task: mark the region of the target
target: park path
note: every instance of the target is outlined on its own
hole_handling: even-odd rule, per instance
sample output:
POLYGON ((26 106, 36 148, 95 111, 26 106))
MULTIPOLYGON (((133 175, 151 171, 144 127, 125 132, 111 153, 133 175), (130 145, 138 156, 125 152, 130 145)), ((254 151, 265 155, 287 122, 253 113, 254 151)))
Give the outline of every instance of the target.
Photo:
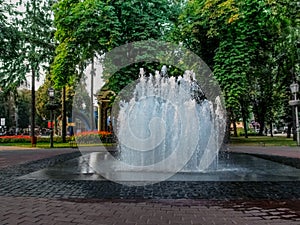
MULTIPOLYGON (((300 200, 295 200, 289 199, 277 201, 260 200, 242 201, 214 201, 207 199, 192 200, 188 199, 170 200, 141 200, 135 199, 131 200, 89 199, 63 199, 47 198, 25 197, 0 196, 0 225, 6 224, 11 225, 19 224, 23 225, 30 224, 45 224, 49 225, 54 224, 69 224, 108 225, 119 224, 123 225, 132 224, 141 225, 152 224, 158 225, 171 224, 188 225, 186 224, 221 225, 233 224, 240 225, 300 225, 300 200)), ((31 149, 5 148, 0 151, 0 169, 4 167, 46 158, 66 153, 77 152, 77 149, 31 149)), ((271 154, 299 158, 298 148, 282 148, 252 147, 230 147, 229 151, 249 153, 258 153, 271 154)))
MULTIPOLYGON (((69 224, 106 225, 157 225, 162 224, 193 225, 197 224, 202 225, 292 225, 300 225, 299 212, 287 208, 287 203, 269 203, 263 201, 259 202, 237 203, 216 204, 212 202, 201 200, 162 200, 154 202, 148 201, 137 201, 83 200, 71 201, 73 200, 35 198, 13 197, 6 197, 2 196, 0 199, 1 203, 0 212, 0 224, 19 224, 26 225, 39 224, 52 225, 50 224, 63 225, 69 224)), ((294 205, 299 202, 289 202, 294 205)))
POLYGON ((18 164, 34 161, 51 157, 59 155, 66 153, 69 153, 79 151, 76 149, 61 148, 57 149, 45 149, 33 148, 29 148, 10 146, 0 146, 0 169, 8 166, 12 166, 18 164))
POLYGON ((277 146, 268 147, 258 146, 228 146, 227 150, 231 152, 243 153, 252 154, 268 155, 275 156, 280 156, 284 157, 300 159, 300 147, 277 146))

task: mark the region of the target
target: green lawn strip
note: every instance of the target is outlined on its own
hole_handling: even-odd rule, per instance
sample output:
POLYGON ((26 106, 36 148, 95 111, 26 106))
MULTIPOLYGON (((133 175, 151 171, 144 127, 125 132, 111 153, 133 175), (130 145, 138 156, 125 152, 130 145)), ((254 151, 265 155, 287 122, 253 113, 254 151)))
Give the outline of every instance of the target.
MULTIPOLYGON (((0 146, 14 146, 18 147, 31 148, 31 146, 34 150, 34 147, 32 147, 31 143, 0 143, 0 146)), ((101 144, 83 144, 79 146, 82 147, 86 147, 103 146, 113 146, 116 144, 110 143, 103 143, 101 144)), ((54 143, 54 148, 69 148, 71 147, 70 143, 54 143)), ((39 142, 36 144, 36 148, 50 148, 50 143, 43 142, 39 142)))
MULTIPOLYGON (((13 146, 20 147, 31 148, 32 146, 32 144, 30 143, 0 143, 0 146, 13 146)), ((69 148, 70 146, 70 144, 68 143, 54 143, 54 147, 57 148, 69 148)), ((39 141, 36 145, 36 148, 50 148, 50 143, 40 142, 39 144, 39 141)))
POLYGON ((297 146, 295 140, 294 142, 292 138, 280 137, 276 136, 272 137, 266 136, 249 136, 248 138, 242 137, 230 137, 230 144, 233 145, 255 146, 297 146))
MULTIPOLYGON (((278 136, 273 137, 261 136, 250 136, 247 138, 241 136, 239 137, 231 137, 230 140, 230 144, 233 145, 255 146, 296 146, 296 142, 291 138, 287 138, 282 136, 278 137, 278 136)), ((30 148, 31 147, 31 143, 27 142, 29 143, 0 143, 0 146, 13 146, 30 148)), ((112 146, 116 144, 110 143, 103 143, 101 144, 84 144, 80 145, 80 147, 84 147, 103 146, 112 146)), ((54 142, 54 148, 71 148, 70 143, 68 143, 54 142)), ((50 148, 50 143, 46 142, 38 142, 36 146, 38 148, 50 148)))

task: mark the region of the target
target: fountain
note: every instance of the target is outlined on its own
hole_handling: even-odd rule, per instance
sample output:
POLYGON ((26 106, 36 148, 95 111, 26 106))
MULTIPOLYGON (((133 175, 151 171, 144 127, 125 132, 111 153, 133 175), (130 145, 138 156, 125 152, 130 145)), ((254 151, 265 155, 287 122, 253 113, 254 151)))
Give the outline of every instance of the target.
POLYGON ((176 185, 185 188, 186 182, 202 182, 213 181, 217 182, 230 181, 238 182, 245 181, 300 181, 300 170, 289 166, 252 156, 241 154, 230 154, 228 158, 218 155, 224 133, 225 124, 225 117, 219 96, 215 97, 214 102, 208 100, 195 78, 194 72, 188 71, 181 77, 176 78, 167 76, 165 68, 161 73, 147 76, 142 71, 139 79, 134 87, 124 93, 119 95, 120 99, 116 101, 112 116, 115 120, 115 127, 119 142, 118 151, 113 153, 107 151, 104 146, 95 146, 89 147, 79 146, 82 156, 20 177, 19 179, 79 180, 100 181, 105 181, 109 180, 126 185, 139 186, 156 183, 163 181, 172 182, 176 185))
POLYGON ((142 69, 131 99, 126 101, 121 99, 117 104, 117 109, 115 113, 117 118, 116 131, 119 140, 120 160, 124 163, 123 166, 115 169, 122 171, 150 171, 174 173, 179 172, 195 172, 204 171, 211 168, 211 166, 216 159, 220 148, 224 132, 225 114, 221 104, 220 97, 216 98, 214 103, 207 99, 196 79, 194 73, 190 71, 186 71, 182 77, 168 77, 166 66, 163 66, 161 73, 156 72, 154 76, 150 75, 146 76, 142 69))
MULTIPOLYGON (((107 79, 122 69, 141 62, 151 63, 156 62, 174 66, 182 71, 187 71, 180 78, 168 77, 168 71, 166 66, 153 75, 147 74, 141 69, 140 78, 130 86, 122 90, 116 98, 111 116, 115 131, 118 137, 118 145, 117 150, 103 145, 99 137, 95 135, 90 139, 77 142, 81 156, 68 160, 56 164, 27 174, 17 179, 51 180, 50 184, 56 183, 60 185, 59 193, 64 193, 74 183, 76 188, 70 188, 71 193, 78 198, 78 192, 84 196, 107 198, 196 198, 224 196, 244 197, 263 193, 268 200, 271 192, 278 198, 278 193, 268 181, 289 182, 294 186, 294 181, 300 181, 300 170, 286 165, 259 158, 251 155, 230 153, 224 155, 219 153, 224 135, 225 125, 225 112, 220 95, 221 90, 207 65, 197 56, 180 45, 150 40, 134 43, 129 43, 114 49, 106 54, 103 66, 107 79), (148 184, 152 185, 137 188, 126 185, 143 186, 148 184), (266 181, 269 183, 261 183, 256 181, 266 181), (250 186, 249 181, 255 181, 250 186), (185 70, 193 70, 195 73, 185 70), (162 182, 156 185, 151 184, 162 182)), ((85 99, 86 91, 78 89, 75 93, 80 97, 73 105, 73 110, 80 117, 76 123, 76 131, 80 129, 82 124, 87 124, 91 121, 88 103, 85 99)), ((102 113, 107 113, 107 108, 99 104, 98 110, 102 113)), ((48 189, 47 181, 40 181, 36 187, 44 186, 48 189)), ((103 125, 104 121, 98 120, 99 124, 103 125)), ((29 191, 36 190, 31 185, 29 191)), ((282 188, 281 183, 277 187, 282 188)), ((42 193, 39 189, 36 193, 42 193)), ((52 191, 46 190, 47 194, 52 191)))

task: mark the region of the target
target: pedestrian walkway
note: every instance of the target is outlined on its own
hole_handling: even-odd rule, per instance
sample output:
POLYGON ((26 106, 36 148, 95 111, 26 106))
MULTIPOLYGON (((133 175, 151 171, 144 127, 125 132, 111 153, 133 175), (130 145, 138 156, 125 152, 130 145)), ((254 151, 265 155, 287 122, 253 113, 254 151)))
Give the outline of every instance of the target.
POLYGON ((11 146, 0 146, 0 169, 5 167, 28 162, 47 158, 62 154, 74 152, 79 150, 77 150, 64 148, 50 149, 28 148, 19 147, 11 146))
POLYGON ((270 147, 256 146, 229 146, 227 150, 230 152, 242 153, 253 154, 264 155, 279 156, 291 158, 295 158, 300 159, 300 147, 277 146, 270 147))
POLYGON ((281 204, 277 202, 270 203, 266 202, 230 203, 225 203, 228 205, 201 200, 194 201, 188 200, 163 200, 155 202, 147 201, 122 201, 100 200, 72 201, 60 199, 52 199, 9 197, 0 197, 1 202, 0 215, 0 224, 23 224, 21 225, 43 224, 47 225, 56 224, 67 225, 65 224, 110 225, 157 225, 162 224, 193 225, 197 224, 206 225, 225 225, 229 224, 234 225, 300 225, 299 213, 289 208, 288 204, 295 204, 295 201, 281 204))
MULTIPOLYGON (((274 200, 258 198, 256 199, 249 199, 241 196, 236 200, 227 199, 221 200, 214 200, 215 195, 205 199, 144 199, 135 198, 129 199, 93 198, 41 197, 44 193, 39 193, 38 197, 27 197, 18 192, 20 186, 28 185, 24 190, 32 190, 33 186, 38 186, 48 185, 42 190, 50 190, 59 193, 73 188, 76 183, 71 181, 63 184, 64 190, 55 185, 58 183, 50 181, 46 183, 31 181, 27 183, 16 181, 14 177, 14 166, 38 160, 44 160, 50 157, 54 157, 66 153, 75 153, 78 149, 4 149, 0 150, 0 167, 4 172, 0 172, 0 181, 2 185, 0 188, 0 224, 45 224, 49 225, 54 224, 88 224, 107 225, 120 224, 124 225, 131 224, 143 225, 150 224, 156 225, 163 224, 177 224, 181 225, 192 224, 199 224, 208 225, 212 224, 221 225, 233 224, 244 225, 300 225, 300 199, 291 197, 283 199, 274 200), (2 192, 5 188, 4 182, 13 182, 14 188, 10 189, 14 193, 2 192), (7 168, 12 168, 6 171, 10 173, 5 172, 7 168)), ((248 147, 244 146, 240 147, 235 146, 228 149, 228 151, 258 154, 263 153, 264 154, 277 155, 289 157, 299 158, 298 148, 274 147, 248 147)), ((106 183, 102 185, 99 181, 97 185, 90 187, 85 182, 79 191, 85 191, 84 186, 90 191, 95 187, 100 188, 94 191, 104 191, 106 183)), ((214 183, 210 188, 218 188, 214 183)), ((236 194, 239 195, 240 190, 236 189, 236 194)), ((36 168, 35 164, 29 168, 36 168)), ((161 191, 161 189, 154 189, 154 191, 161 191)), ((185 191, 183 188, 177 191, 185 191)), ((141 189, 137 188, 134 190, 138 191, 141 189)), ((170 189, 171 192, 177 189, 170 189)), ((208 186, 203 183, 203 187, 208 186)), ((239 187, 239 183, 235 187, 239 187)))
POLYGON ((7 150, 26 150, 39 149, 37 148, 27 147, 13 146, 1 146, 0 144, 0 151, 7 150))

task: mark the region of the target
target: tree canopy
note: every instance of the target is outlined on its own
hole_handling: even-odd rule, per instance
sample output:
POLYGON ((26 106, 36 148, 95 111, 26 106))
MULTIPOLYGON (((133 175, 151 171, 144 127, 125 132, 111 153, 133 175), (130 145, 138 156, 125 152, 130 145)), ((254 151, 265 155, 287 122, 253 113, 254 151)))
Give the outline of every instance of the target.
MULTIPOLYGON (((296 1, 282 0, 153 0, 146 1, 134 0, 125 1, 121 0, 77 0, 39 1, 35 0, 19 1, 15 4, 0 0, 0 85, 3 90, 16 92, 17 87, 26 81, 26 76, 38 77, 40 73, 48 71, 49 75, 57 88, 61 88, 68 84, 74 86, 80 79, 86 67, 95 60, 101 60, 106 53, 115 48, 126 44, 131 47, 126 53, 127 57, 136 57, 134 45, 130 46, 130 43, 146 40, 161 40, 168 41, 182 45, 198 55, 206 62, 219 82, 224 94, 229 117, 233 121, 243 119, 246 128, 251 113, 260 125, 260 134, 268 123, 271 128, 274 122, 281 120, 291 124, 291 107, 287 106, 290 94, 289 85, 294 81, 298 81, 300 72, 300 58, 299 5, 296 1), (19 4, 24 7, 24 13, 18 9, 19 4)), ((140 62, 121 69, 114 74, 103 74, 108 87, 116 93, 138 76, 140 66, 148 71, 161 68, 159 62, 149 63, 140 62)), ((120 53, 112 60, 121 61, 125 58, 120 53)), ((151 50, 151 46, 136 46, 140 48, 147 48, 151 50)), ((177 74, 174 69, 171 74, 177 74)))
POLYGON ((52 60, 55 47, 53 39, 53 23, 51 7, 52 1, 33 1, 17 1, 15 5, 1 4, 0 16, 1 29, 1 45, 0 50, 1 54, 0 63, 0 83, 3 88, 14 89, 22 84, 26 83, 26 76, 34 70, 38 78, 40 73, 48 68, 52 60), (24 8, 26 13, 22 13, 16 6, 21 6, 24 8), (8 14, 10 15, 8 19, 8 14))
POLYGON ((299 20, 296 19, 295 8, 300 7, 287 1, 245 0, 247 1, 235 0, 195 0, 193 1, 188 1, 183 13, 179 16, 178 30, 176 31, 179 36, 178 40, 183 41, 184 45, 199 54, 209 65, 213 70, 215 77, 217 78, 224 93, 227 107, 231 114, 234 120, 242 116, 245 123, 249 115, 250 111, 254 112, 256 118, 261 125, 260 133, 262 134, 267 116, 271 120, 267 122, 274 122, 274 108, 282 105, 288 98, 286 93, 289 82, 294 79, 287 70, 295 66, 295 58, 300 57, 291 49, 294 49, 295 42, 299 37, 299 20), (285 65, 280 64, 276 59, 281 55, 285 55, 285 65), (294 32, 293 41, 287 43, 286 38, 293 34, 294 32), (290 65, 283 70, 287 63, 294 61, 290 65), (283 43, 287 44, 284 48, 279 46, 283 43), (293 54, 286 54, 286 51, 293 51, 293 54))
MULTIPOLYGON (((71 82, 74 77, 78 79, 81 75, 80 70, 83 70, 86 65, 92 61, 95 56, 99 56, 115 47, 128 43, 142 40, 155 39, 163 39, 172 29, 173 23, 171 22, 177 18, 174 14, 176 8, 174 2, 169 0, 157 1, 159 0, 143 1, 134 0, 128 1, 102 1, 98 0, 78 1, 63 0, 54 5, 55 24, 57 28, 55 36, 59 43, 56 49, 56 56, 52 67, 53 77, 56 84, 61 86, 66 83, 71 82)), ((136 65, 134 70, 128 68, 114 75, 110 80, 109 84, 112 89, 117 92, 128 83, 132 79, 136 79, 138 74, 136 65), (136 75, 130 78, 134 74, 136 75)), ((117 60, 122 60, 122 56, 117 60)))

